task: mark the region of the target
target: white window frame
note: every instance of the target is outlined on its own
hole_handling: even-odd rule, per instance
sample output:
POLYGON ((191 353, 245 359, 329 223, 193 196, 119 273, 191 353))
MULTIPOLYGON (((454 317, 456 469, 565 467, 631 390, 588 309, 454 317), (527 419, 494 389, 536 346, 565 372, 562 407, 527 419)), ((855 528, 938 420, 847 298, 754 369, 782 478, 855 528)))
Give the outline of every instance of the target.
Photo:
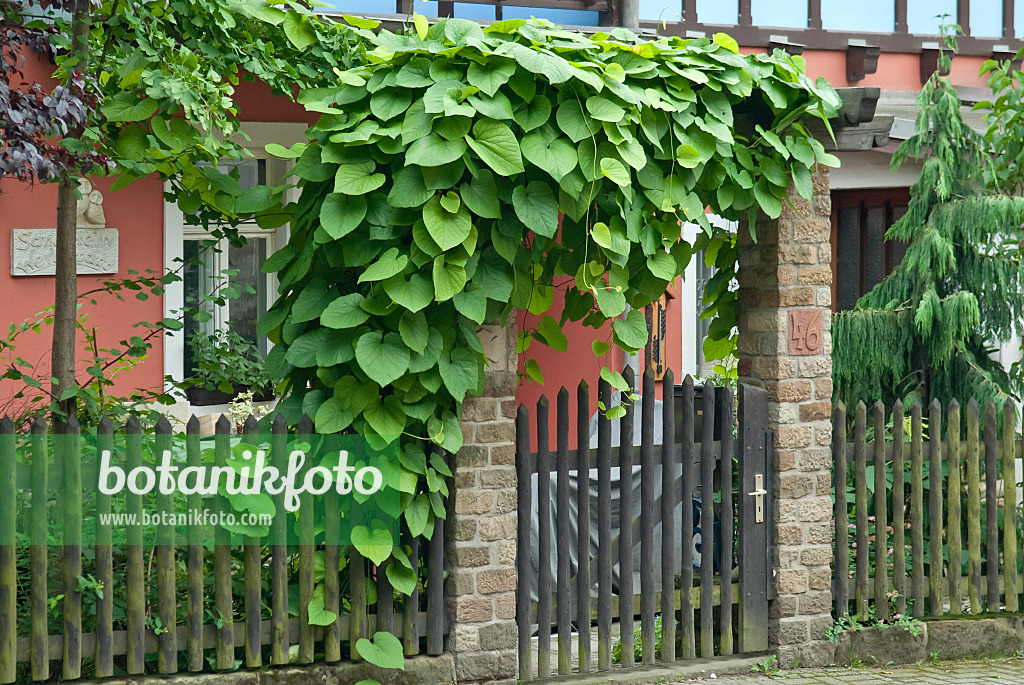
MULTIPOLYGON (((239 136, 234 139, 252 154, 255 159, 267 159, 267 182, 275 185, 281 183, 295 161, 277 159, 266 153, 265 146, 270 143, 276 143, 289 147, 295 143, 306 141, 307 124, 286 122, 251 122, 242 125, 251 140, 239 136)), ((204 229, 185 225, 183 214, 174 202, 164 202, 163 260, 165 271, 172 271, 180 267, 184 252, 184 240, 209 237, 204 229)), ((176 332, 163 334, 163 375, 179 382, 184 379, 185 340, 183 334, 176 332)), ((266 237, 268 256, 288 243, 291 227, 285 225, 275 229, 261 229, 255 226, 241 226, 240 235, 266 237)), ((163 297, 164 317, 175 318, 184 305, 184 282, 179 281, 166 285, 163 297)), ((272 273, 268 278, 268 308, 276 299, 278 281, 272 273)), ((227 240, 223 239, 216 269, 217 273, 227 266, 227 240)), ((219 308, 215 315, 216 326, 220 327, 229 319, 226 305, 219 308)), ((285 192, 284 203, 297 200, 298 191, 293 188, 285 192)), ((165 389, 170 391, 173 382, 165 382, 165 389)), ((169 184, 165 184, 165 192, 170 190, 169 184)))

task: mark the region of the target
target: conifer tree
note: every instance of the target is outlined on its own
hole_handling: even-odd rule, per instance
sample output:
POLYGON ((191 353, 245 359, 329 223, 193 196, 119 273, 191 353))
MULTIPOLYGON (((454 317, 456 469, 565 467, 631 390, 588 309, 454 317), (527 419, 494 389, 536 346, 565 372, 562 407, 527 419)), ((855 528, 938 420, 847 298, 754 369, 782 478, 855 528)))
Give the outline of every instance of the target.
MULTIPOLYGON (((1010 380, 998 362, 990 359, 991 346, 1019 331, 1024 308, 1021 286, 1024 279, 1019 245, 1024 214, 1024 199, 984 185, 984 171, 991 163, 985 139, 964 123, 956 90, 939 72, 948 70, 950 55, 944 51, 940 68, 925 84, 917 100, 920 107, 915 134, 900 145, 890 162, 894 171, 911 157, 922 161, 921 176, 911 188, 908 211, 887 231, 887 238, 908 242, 904 258, 891 274, 860 299, 854 309, 837 314, 832 327, 835 394, 850 407, 857 402, 932 400, 1002 400, 1012 394, 1010 380)), ((946 46, 956 49, 951 36, 946 46)))

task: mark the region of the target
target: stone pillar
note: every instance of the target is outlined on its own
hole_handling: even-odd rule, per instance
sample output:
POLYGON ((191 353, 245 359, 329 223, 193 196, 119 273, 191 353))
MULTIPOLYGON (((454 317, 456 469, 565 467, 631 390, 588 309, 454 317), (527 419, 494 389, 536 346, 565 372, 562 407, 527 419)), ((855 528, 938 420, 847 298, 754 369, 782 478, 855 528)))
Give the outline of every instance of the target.
POLYGON ((757 243, 743 227, 739 232, 739 381, 764 387, 768 392, 770 429, 774 431, 775 461, 774 561, 776 598, 770 604, 769 645, 784 667, 831 664, 834 650, 824 634, 831 622, 831 570, 833 531, 831 489, 831 399, 832 395, 830 199, 828 169, 819 167, 813 176, 813 200, 809 202, 790 189, 790 201, 776 222, 761 216, 756 226, 757 243))
POLYGON ((449 618, 449 651, 454 654, 457 683, 487 682, 515 684, 518 673, 516 607, 517 480, 515 466, 515 423, 517 375, 516 327, 513 319, 504 327, 484 327, 479 333, 489 360, 483 397, 467 397, 463 409, 464 446, 455 457, 454 486, 448 513, 447 557, 449 572, 446 595, 449 618))

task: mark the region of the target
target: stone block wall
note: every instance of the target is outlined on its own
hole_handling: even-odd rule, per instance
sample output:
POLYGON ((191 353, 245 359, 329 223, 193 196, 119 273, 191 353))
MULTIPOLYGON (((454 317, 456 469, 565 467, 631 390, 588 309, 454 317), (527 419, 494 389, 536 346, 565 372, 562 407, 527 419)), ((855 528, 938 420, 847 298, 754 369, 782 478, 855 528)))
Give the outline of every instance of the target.
POLYGON ((775 222, 762 216, 756 225, 757 243, 743 227, 739 232, 739 381, 764 387, 768 391, 770 425, 775 437, 774 583, 777 594, 770 607, 769 645, 784 667, 831 664, 833 649, 824 632, 831 624, 831 571, 833 531, 831 488, 831 399, 832 395, 830 199, 828 169, 819 167, 813 177, 814 198, 809 202, 790 190, 790 203, 775 222))
POLYGON ((449 574, 446 591, 449 620, 449 650, 454 656, 457 682, 515 683, 518 673, 515 589, 516 585, 517 485, 515 466, 515 398, 517 382, 516 327, 511 320, 506 327, 486 327, 479 332, 489 360, 484 395, 478 398, 467 397, 463 410, 464 448, 455 456, 454 489, 449 502, 447 545, 446 551, 449 574))

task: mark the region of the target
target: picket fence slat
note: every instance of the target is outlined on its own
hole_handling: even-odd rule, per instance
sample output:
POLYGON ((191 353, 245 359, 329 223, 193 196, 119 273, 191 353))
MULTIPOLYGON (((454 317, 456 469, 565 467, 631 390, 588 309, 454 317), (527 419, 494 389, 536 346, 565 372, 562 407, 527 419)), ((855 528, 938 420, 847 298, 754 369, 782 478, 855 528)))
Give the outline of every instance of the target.
POLYGON ((693 586, 693 545, 694 526, 692 506, 685 506, 686 502, 691 502, 694 494, 693 463, 703 452, 703 444, 700 453, 695 453, 694 440, 694 381, 689 375, 683 379, 681 398, 682 430, 681 461, 681 501, 685 504, 681 508, 681 535, 680 539, 681 557, 681 607, 682 659, 692 659, 696 657, 696 641, 693 604, 691 593, 693 586))
MULTIPOLYGON (((188 528, 186 572, 187 578, 187 638, 188 670, 194 672, 203 671, 204 663, 202 644, 203 640, 204 592, 204 550, 198 523, 193 522, 188 528)), ((201 463, 201 453, 198 420, 193 415, 186 424, 186 462, 189 467, 199 467, 201 463)), ((187 497, 189 510, 195 512, 202 509, 202 496, 197 492, 187 497)))
MULTIPOLYGON (((158 528, 156 543, 157 610, 161 631, 158 640, 158 669, 161 674, 172 674, 177 672, 177 616, 176 577, 175 532, 174 527, 165 525, 158 528)), ((169 452, 171 448, 171 427, 166 417, 161 417, 156 426, 156 443, 158 456, 169 452)), ((156 496, 156 505, 159 513, 169 515, 172 511, 171 495, 161 493, 156 496)))
MULTIPOLYGON (((655 507, 654 468, 653 464, 655 407, 653 402, 642 402, 641 409, 641 553, 640 563, 641 585, 641 627, 642 661, 643 665, 653 665, 655 661, 655 595, 657 591, 654 581, 654 545, 655 507)), ((683 635, 687 635, 686 612, 690 586, 687 582, 686 565, 684 560, 682 573, 683 607, 683 635)), ((642 376, 642 396, 654 397, 654 372, 648 368, 642 376)), ((684 534, 686 518, 684 506, 683 522, 684 534)), ((683 496, 687 493, 684 479, 683 496)))
POLYGON ((1013 400, 1007 400, 1003 408, 1003 439, 1001 452, 1004 489, 1004 529, 1003 540, 1004 574, 1003 582, 1006 612, 1017 612, 1019 608, 1017 590, 1017 569, 1018 547, 1016 516, 1017 507, 1016 494, 1016 487, 1006 487, 1008 483, 1016 484, 1016 473, 1015 464, 1016 458, 1015 441, 1008 437, 1016 433, 1016 408, 1013 400))
POLYGON ((896 613, 902 615, 906 613, 906 567, 905 524, 904 469, 904 447, 905 439, 904 420, 905 416, 902 402, 898 400, 894 403, 892 414, 893 436, 893 460, 892 464, 893 480, 892 492, 902 495, 892 497, 893 515, 892 519, 893 541, 893 588, 896 593, 895 604, 896 613))
MULTIPOLYGON (((278 665, 288 663, 290 642, 287 635, 288 607, 287 534, 285 520, 281 517, 275 517, 271 526, 271 664, 278 665)), ((287 467, 285 418, 278 414, 272 425, 271 450, 271 464, 282 473, 287 467)), ((276 510, 284 509, 285 497, 283 491, 271 496, 276 510)), ((326 573, 327 568, 337 568, 336 563, 331 567, 325 559, 325 585, 330 574, 326 573)))
MULTIPOLYGON (((676 536, 675 535, 674 514, 678 500, 675 473, 675 460, 673 456, 675 429, 674 392, 673 373, 667 369, 662 381, 662 487, 661 510, 662 537, 661 560, 662 593, 661 598, 662 628, 662 662, 667 663, 675 662, 676 622, 665 618, 674 616, 676 536)), ((654 397, 653 393, 647 397, 654 397)))
POLYGON ((856 614, 859 619, 866 619, 868 614, 868 524, 867 483, 866 468, 867 452, 866 433, 866 405, 859 401, 855 411, 855 500, 856 522, 856 614))
POLYGON ((714 492, 714 475, 715 461, 709 449, 713 439, 715 428, 715 388, 709 379, 705 384, 703 392, 703 423, 702 454, 700 475, 701 491, 700 523, 701 529, 701 562, 700 566, 701 600, 700 604, 701 618, 701 658, 709 658, 714 656, 714 613, 712 607, 712 597, 714 565, 714 513, 713 509, 714 497, 708 495, 714 492), (706 533, 710 522, 711 528, 710 534, 706 533), (713 563, 705 563, 710 559, 713 563))
MULTIPOLYGON (((40 543, 48 537, 47 520, 48 490, 47 483, 49 456, 46 440, 48 429, 42 418, 38 418, 31 424, 32 492, 30 532, 31 633, 31 667, 32 679, 36 681, 49 679, 50 671, 49 667, 48 614, 48 570, 47 545, 40 543)), ((129 660, 129 673, 140 672, 131 670, 131 660, 129 660)))
POLYGON ((17 660, 16 655, 17 633, 17 577, 15 505, 16 501, 15 472, 17 462, 14 425, 10 418, 4 416, 0 421, 0 682, 7 684, 16 681, 17 660))
MULTIPOLYGON (((516 429, 517 508, 517 516, 519 521, 531 520, 531 504, 532 500, 529 455, 530 436, 528 411, 523 405, 517 410, 516 429)), ((519 681, 527 681, 532 679, 532 650, 531 646, 530 593, 529 585, 519 583, 516 588, 518 643, 519 681)), ((519 578, 530 578, 529 555, 517 554, 517 574, 519 578)), ((517 526, 517 548, 521 550, 530 546, 529 530, 528 526, 517 526)))
POLYGON ((836 485, 833 517, 835 521, 835 542, 834 607, 836 617, 840 618, 849 612, 849 529, 846 523, 848 516, 848 508, 846 482, 847 478, 847 463, 845 458, 847 429, 845 405, 837 401, 833 411, 833 458, 835 466, 834 481, 836 485))
MULTIPOLYGON (((235 639, 232 581, 230 533, 222 527, 218 527, 214 534, 215 538, 215 559, 214 563, 215 585, 215 606, 218 620, 222 627, 217 631, 216 660, 218 669, 226 669, 235 668, 235 645, 241 641, 235 639)), ((225 468, 231 453, 229 438, 231 426, 226 416, 222 415, 215 425, 215 465, 225 468)), ((225 496, 219 496, 219 513, 226 513, 230 511, 230 504, 225 496)))
MULTIPOLYGON (((875 550, 880 551, 886 550, 888 541, 887 528, 886 483, 886 467, 884 449, 885 441, 879 437, 885 434, 885 414, 883 404, 879 401, 873 406, 872 414, 875 439, 873 455, 874 477, 875 550)), ((876 571, 874 578, 874 593, 877 598, 888 594, 888 575, 884 570, 880 573, 876 571)), ((888 602, 877 602, 875 608, 876 617, 884 622, 888 617, 888 602)), ((880 564, 887 565, 888 554, 875 554, 876 568, 880 564)))
MULTIPOLYGON (((618 614, 620 619, 621 661, 624 668, 632 668, 635 661, 633 575, 633 538, 632 534, 633 512, 633 487, 621 487, 619 506, 620 506, 618 560, 620 572, 620 584, 618 614)), ((620 482, 624 482, 627 477, 631 480, 633 471, 634 416, 635 410, 633 402, 627 402, 620 423, 620 449, 619 458, 620 482)), ((628 388, 635 388, 635 375, 632 367, 627 366, 622 374, 628 388)))
MULTIPOLYGON (((611 667, 612 625, 612 557, 611 524, 611 423, 606 412, 598 412, 598 452, 597 456, 598 494, 598 558, 597 562, 598 608, 597 622, 598 634, 598 670, 604 671, 611 667)), ((607 408, 612 407, 612 389, 607 380, 603 378, 598 383, 599 401, 607 408)), ((550 573, 542 573, 541 577, 549 582, 542 586, 550 590, 550 573)), ((539 568, 546 569, 550 568, 542 563, 539 568)), ((545 543, 541 542, 541 550, 545 550, 545 543)), ((551 470, 539 469, 540 474, 551 470)), ((546 630, 550 634, 550 625, 546 630)), ((545 624, 541 623, 542 631, 545 624)))
POLYGON ((943 523, 943 513, 942 478, 930 476, 931 474, 942 474, 942 443, 941 439, 942 415, 940 402, 936 399, 930 404, 929 417, 929 469, 930 477, 929 498, 929 550, 931 563, 929 570, 929 611, 931 615, 940 615, 942 611, 942 564, 934 561, 942 559, 943 523))
MULTIPOLYGON (((546 397, 541 397, 536 406, 537 462, 538 466, 537 493, 538 509, 537 513, 538 531, 539 569, 550 569, 550 477, 550 460, 548 428, 549 424, 549 404, 546 397)), ((538 645, 537 660, 538 677, 545 678, 550 674, 551 646, 551 590, 549 573, 541 573, 538 579, 538 595, 541 600, 537 608, 538 636, 538 645)))
MULTIPOLYGON (((591 584, 590 565, 590 471, 589 426, 590 407, 589 398, 589 385, 582 380, 577 389, 577 508, 578 534, 577 539, 578 565, 576 583, 576 593, 578 598, 589 597, 591 584)), ((588 604, 580 600, 577 610, 578 655, 579 673, 590 673, 591 649, 591 624, 588 604)))
POLYGON ((947 422, 948 446, 947 460, 949 468, 947 495, 948 499, 947 512, 947 526, 949 570, 948 574, 950 593, 950 615, 961 615, 962 592, 961 587, 961 562, 962 554, 961 531, 961 479, 960 406, 956 400, 952 400, 949 405, 947 422))
POLYGON ((968 594, 972 614, 980 614, 982 609, 981 571, 980 486, 979 447, 979 405, 973 397, 968 403, 966 414, 966 467, 968 510, 968 575, 969 579, 968 594))
MULTIPOLYGON (((570 551, 572 547, 570 536, 570 521, 569 504, 570 498, 569 467, 570 461, 568 452, 570 415, 569 404, 569 391, 563 386, 557 394, 556 438, 557 442, 557 483, 556 487, 557 519, 557 562, 556 585, 558 597, 569 597, 572 591, 570 583, 570 551)), ((572 610, 571 602, 562 602, 557 607, 558 657, 558 674, 563 675, 571 674, 571 632, 572 610)), ((527 440, 523 451, 528 457, 529 445, 527 440)), ((528 535, 528 531, 523 533, 523 527, 519 526, 520 535, 528 535)), ((520 446, 525 444, 519 440, 520 446)), ((529 475, 528 467, 525 474, 529 475)))
POLYGON ((924 616, 925 608, 924 545, 923 527, 924 522, 922 418, 922 410, 920 402, 915 400, 911 409, 911 544, 912 570, 912 612, 914 617, 919 619, 924 616))
POLYGON ((988 589, 985 602, 987 611, 998 611, 1000 603, 998 576, 998 563, 999 549, 998 545, 997 494, 997 482, 999 477, 997 466, 996 429, 997 431, 995 402, 991 399, 985 404, 984 421, 986 520, 986 570, 988 582, 988 589))
MULTIPOLYGON (((721 498, 720 517, 720 534, 717 541, 719 565, 720 571, 730 573, 733 566, 733 539, 734 521, 733 498, 733 459, 725 458, 718 462, 721 470, 720 485, 721 498)), ((720 654, 725 655, 733 655, 733 595, 731 582, 721 582, 720 616, 720 654)), ((730 387, 721 387, 720 420, 722 443, 722 454, 729 455, 733 453, 734 395, 730 387)), ((741 498, 744 493, 738 493, 741 498)))

